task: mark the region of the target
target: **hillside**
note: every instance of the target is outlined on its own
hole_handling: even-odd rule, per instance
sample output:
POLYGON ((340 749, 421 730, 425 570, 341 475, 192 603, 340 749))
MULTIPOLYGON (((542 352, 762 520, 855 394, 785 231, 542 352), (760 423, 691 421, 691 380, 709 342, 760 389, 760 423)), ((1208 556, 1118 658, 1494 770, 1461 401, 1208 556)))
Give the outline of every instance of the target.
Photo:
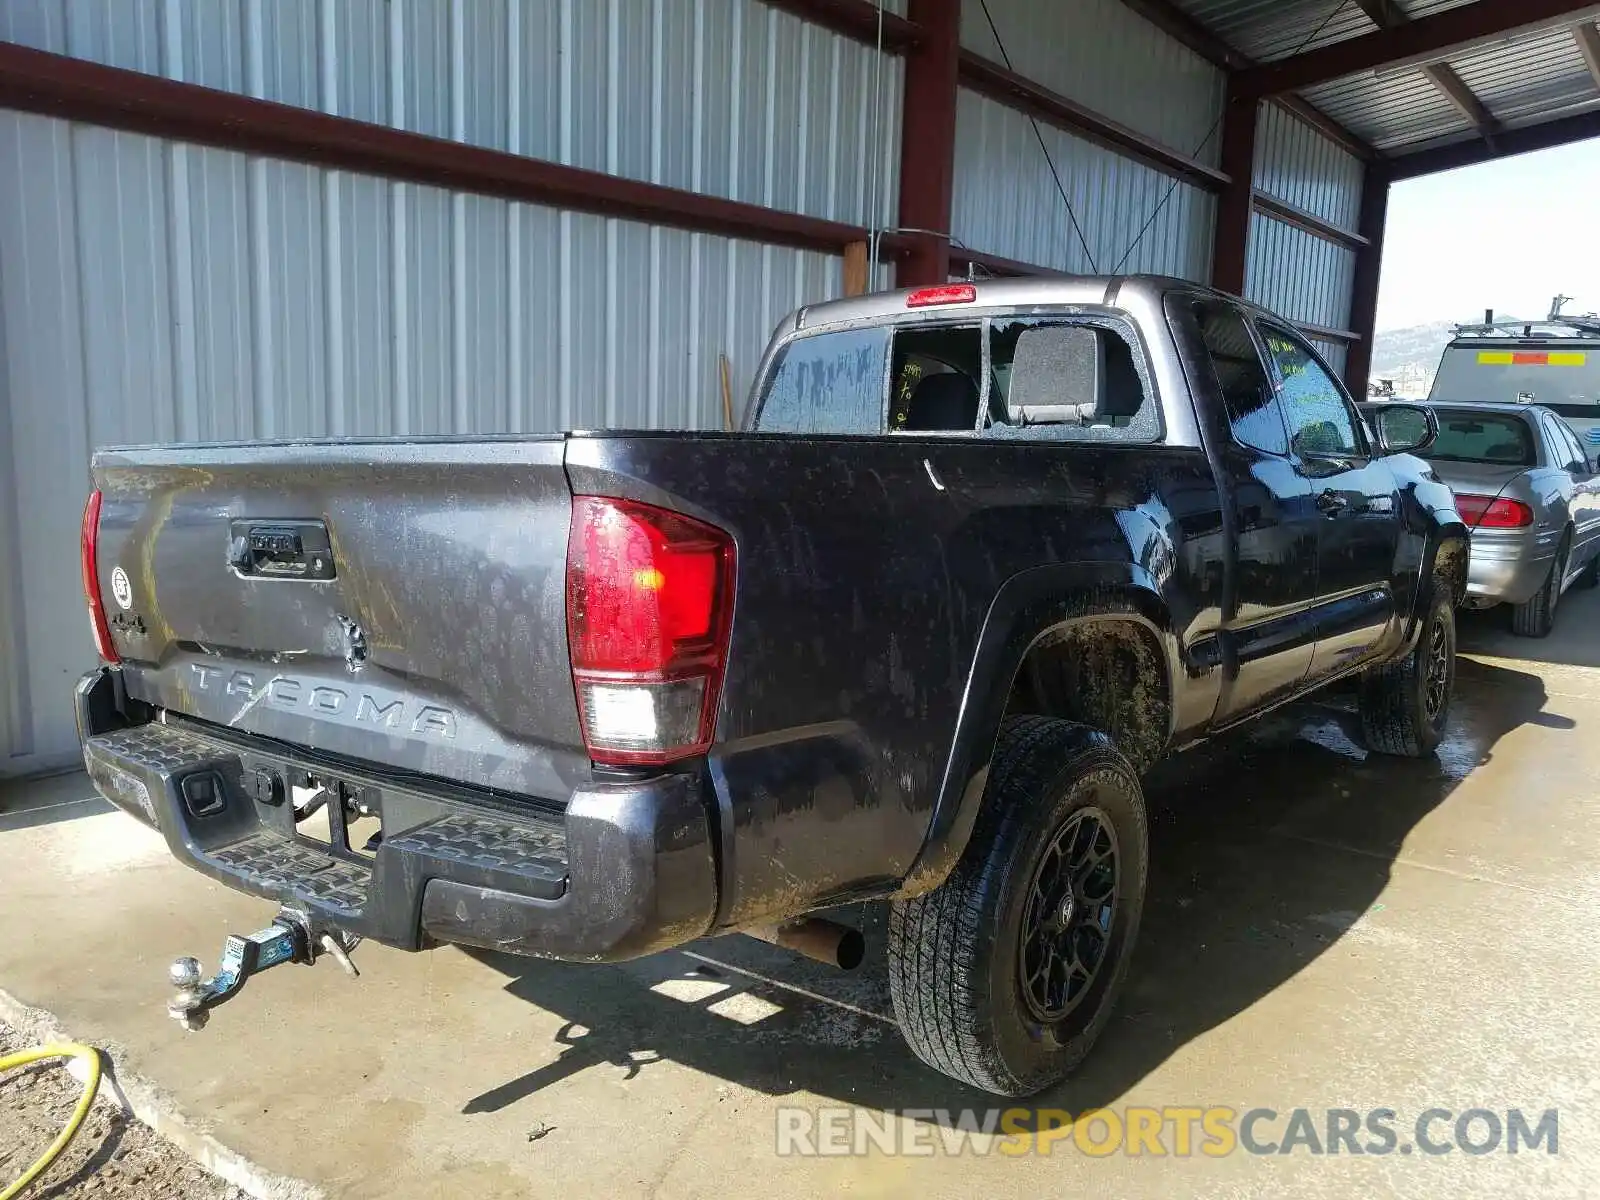
POLYGON ((1378 332, 1375 336, 1370 377, 1374 379, 1393 379, 1397 394, 1413 397, 1425 396, 1430 388, 1442 351, 1450 339, 1454 322, 1443 321, 1378 332))

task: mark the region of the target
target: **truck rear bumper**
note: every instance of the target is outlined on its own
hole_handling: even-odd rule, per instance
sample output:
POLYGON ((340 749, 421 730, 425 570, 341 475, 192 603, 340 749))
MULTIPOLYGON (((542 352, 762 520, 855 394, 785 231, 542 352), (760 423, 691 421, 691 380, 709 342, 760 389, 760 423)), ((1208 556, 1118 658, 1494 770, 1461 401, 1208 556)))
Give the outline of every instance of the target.
POLYGON ((707 933, 717 910, 716 868, 703 777, 695 771, 581 787, 562 809, 502 798, 424 778, 386 776, 373 768, 210 726, 129 710, 115 669, 104 668, 84 677, 76 691, 78 719, 86 769, 102 796, 162 832, 176 857, 234 889, 306 910, 327 925, 400 948, 419 949, 431 939, 532 956, 579 961, 607 961, 638 957, 707 933), (349 789, 382 813, 383 832, 374 857, 342 852, 296 832, 291 784, 311 779, 349 789))

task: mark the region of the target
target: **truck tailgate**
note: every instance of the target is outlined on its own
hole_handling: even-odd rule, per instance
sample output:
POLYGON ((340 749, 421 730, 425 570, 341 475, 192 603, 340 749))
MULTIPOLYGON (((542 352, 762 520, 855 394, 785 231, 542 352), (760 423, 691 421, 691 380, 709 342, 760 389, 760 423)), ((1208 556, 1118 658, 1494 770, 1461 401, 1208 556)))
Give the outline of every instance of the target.
POLYGON ((591 774, 580 733, 568 660, 563 584, 571 502, 563 465, 563 437, 512 439, 309 442, 115 450, 96 455, 93 478, 103 493, 98 550, 99 581, 130 696, 207 721, 408 772, 560 801, 591 774))

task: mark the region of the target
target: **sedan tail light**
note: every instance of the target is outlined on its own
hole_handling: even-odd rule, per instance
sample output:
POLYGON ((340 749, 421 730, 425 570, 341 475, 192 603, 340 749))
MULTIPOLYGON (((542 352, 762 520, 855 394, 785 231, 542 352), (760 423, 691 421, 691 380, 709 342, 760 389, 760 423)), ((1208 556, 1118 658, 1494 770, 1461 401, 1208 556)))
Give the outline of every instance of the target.
POLYGON ((113 665, 121 662, 111 639, 98 572, 98 535, 103 496, 97 488, 90 493, 83 515, 80 544, 82 583, 91 623, 91 629, 97 652, 102 660, 113 665))
POLYGON ((734 583, 734 542, 725 531, 653 505, 605 497, 577 496, 573 503, 566 575, 567 624, 575 690, 584 740, 592 760, 603 765, 659 765, 704 752, 711 744, 731 625, 734 583))
POLYGON ((1533 525, 1534 513, 1530 506, 1518 500, 1462 493, 1457 493, 1456 498, 1456 509, 1468 527, 1494 529, 1524 528, 1533 525))

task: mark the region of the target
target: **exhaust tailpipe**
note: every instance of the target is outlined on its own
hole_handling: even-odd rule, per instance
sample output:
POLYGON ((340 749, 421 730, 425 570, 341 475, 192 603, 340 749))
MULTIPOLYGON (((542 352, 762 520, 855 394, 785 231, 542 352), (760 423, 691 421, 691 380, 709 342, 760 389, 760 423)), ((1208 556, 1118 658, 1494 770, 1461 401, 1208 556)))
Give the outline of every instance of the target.
POLYGON ((750 936, 795 952, 813 960, 844 970, 853 970, 863 961, 865 948, 861 931, 826 919, 813 917, 781 925, 756 926, 743 931, 750 936))

